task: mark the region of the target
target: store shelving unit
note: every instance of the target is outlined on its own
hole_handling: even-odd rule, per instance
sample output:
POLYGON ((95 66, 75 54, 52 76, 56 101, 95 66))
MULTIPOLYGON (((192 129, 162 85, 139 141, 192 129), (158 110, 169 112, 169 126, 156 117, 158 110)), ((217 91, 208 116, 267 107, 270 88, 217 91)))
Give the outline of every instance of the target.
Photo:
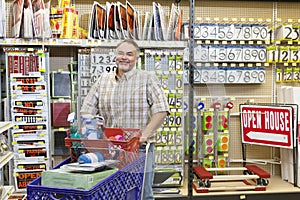
MULTIPOLYGON (((205 1, 195 1, 195 5, 190 6, 191 1, 183 1, 179 3, 184 12, 183 21, 186 22, 193 19, 192 25, 204 22, 219 24, 224 22, 232 24, 238 24, 265 23, 274 28, 286 23, 298 25, 300 2, 276 1, 205 1), (288 19, 293 17, 293 21, 288 19)), ((224 96, 233 99, 234 106, 247 101, 265 103, 275 103, 277 100, 277 87, 284 85, 298 86, 300 81, 289 81, 287 77, 292 74, 287 68, 298 68, 298 63, 292 63, 286 64, 282 62, 271 63, 271 62, 265 66, 262 65, 258 67, 265 67, 265 81, 260 84, 221 84, 225 92, 224 96), (287 78, 280 80, 276 75, 287 78)), ((78 57, 78 62, 80 56, 77 49, 104 48, 114 48, 119 41, 111 41, 67 39, 16 39, 6 38, 0 40, 0 47, 14 47, 18 46, 33 47, 46 47, 50 49, 50 70, 57 70, 57 67, 66 66, 78 57)), ((211 97, 209 89, 205 83, 194 82, 194 76, 200 73, 196 70, 197 65, 193 63, 195 67, 188 68, 188 70, 193 70, 192 81, 184 87, 184 99, 193 105, 200 100, 204 99, 205 104, 211 104, 211 97)), ((219 45, 230 45, 229 41, 226 43, 221 41, 217 44, 213 41, 203 40, 203 43, 194 40, 190 45, 188 40, 175 42, 173 41, 137 41, 141 48, 146 49, 166 49, 189 46, 206 45, 216 46, 219 45)), ((234 107, 230 115, 230 126, 232 134, 230 137, 230 156, 232 159, 242 161, 242 147, 240 138, 238 105, 234 107)), ((247 158, 254 160, 260 159, 271 160, 270 163, 279 156, 278 150, 273 148, 268 148, 257 146, 250 146, 247 151, 247 158), (256 153, 261 151, 261 155, 256 153)), ((81 11, 83 19, 91 11, 92 1, 87 0, 83 0, 76 3, 77 8, 81 11)), ((258 44, 261 46, 275 44, 276 47, 283 46, 288 47, 295 46, 299 46, 298 40, 291 41, 272 41, 269 43, 258 44)), ((133 2, 139 10, 143 13, 151 8, 151 2, 147 1, 133 2)), ((193 151, 194 137, 193 133, 188 133, 189 138, 188 147, 190 151, 189 163, 192 163, 195 155, 193 151)), ((263 167, 275 175, 280 174, 279 164, 268 164, 263 167)), ((175 1, 166 0, 168 1, 161 1, 162 5, 167 7, 175 1)), ((227 64, 227 67, 239 67, 237 64, 227 64)), ((188 114, 194 113, 192 107, 189 108, 188 114)), ((236 45, 247 45, 235 41, 236 45)), ((188 61, 193 61, 195 57, 189 57, 188 61)), ((87 21, 82 20, 82 24, 88 25, 87 21)), ((7 0, 9 6, 13 1, 7 0)), ((224 67, 222 64, 214 67, 224 67)), ((211 89, 219 89, 216 87, 211 87, 211 89)), ((240 67, 252 67, 245 65, 240 67)), ((220 197, 222 200, 228 197, 220 197)), ((193 51, 198 49, 191 48, 193 51)), ((98 1, 104 3, 107 1, 98 1)))
MULTIPOLYGON (((15 188, 13 185, 5 185, 4 182, 4 174, 3 167, 9 163, 13 158, 14 157, 14 153, 10 150, 6 150, 8 151, 3 151, 0 155, 0 171, 1 175, 0 180, 1 184, 0 188, 2 191, 0 194, 0 199, 4 199, 3 200, 7 199, 10 194, 14 192, 15 188)), ((11 128, 14 125, 10 122, 0 122, 0 134, 1 134, 11 128)), ((13 181, 9 180, 10 184, 12 184, 12 182, 13 181)), ((4 144, 7 145, 9 144, 4 144)))
POLYGON ((8 114, 7 118, 11 120, 13 127, 9 132, 8 139, 12 145, 12 150, 14 154, 14 161, 10 169, 11 175, 14 180, 15 188, 17 192, 22 192, 26 191, 26 185, 32 180, 41 175, 42 171, 50 169, 51 162, 51 157, 49 147, 51 142, 50 115, 50 105, 49 100, 50 96, 49 77, 49 59, 47 50, 42 48, 16 47, 6 47, 4 50, 6 61, 6 90, 8 98, 6 108, 8 114))

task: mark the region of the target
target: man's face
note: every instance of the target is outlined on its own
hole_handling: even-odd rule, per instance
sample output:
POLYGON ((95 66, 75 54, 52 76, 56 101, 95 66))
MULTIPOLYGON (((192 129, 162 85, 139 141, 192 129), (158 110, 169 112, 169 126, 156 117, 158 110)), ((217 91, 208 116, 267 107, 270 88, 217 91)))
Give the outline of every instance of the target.
POLYGON ((129 43, 123 43, 117 48, 116 57, 116 64, 118 67, 119 75, 121 75, 129 71, 135 67, 137 60, 137 54, 135 46, 129 43))

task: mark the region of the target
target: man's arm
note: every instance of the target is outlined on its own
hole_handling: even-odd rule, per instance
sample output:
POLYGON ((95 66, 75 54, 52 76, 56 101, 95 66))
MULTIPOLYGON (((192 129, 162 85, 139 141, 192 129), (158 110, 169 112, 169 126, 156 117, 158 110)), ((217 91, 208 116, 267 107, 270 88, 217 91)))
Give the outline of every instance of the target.
POLYGON ((141 144, 142 143, 147 141, 148 139, 149 138, 155 134, 157 130, 163 123, 164 119, 167 115, 169 113, 165 112, 160 112, 153 114, 150 120, 150 121, 146 127, 143 131, 142 135, 140 139, 141 144))

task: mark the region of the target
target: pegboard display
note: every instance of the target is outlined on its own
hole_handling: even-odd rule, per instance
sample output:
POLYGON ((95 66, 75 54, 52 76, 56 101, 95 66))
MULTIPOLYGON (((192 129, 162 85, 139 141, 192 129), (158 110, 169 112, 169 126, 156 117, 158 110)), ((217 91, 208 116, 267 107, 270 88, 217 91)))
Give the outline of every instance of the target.
MULTIPOLYGON (((299 68, 299 61, 286 64, 283 59, 278 58, 278 62, 266 61, 256 62, 250 65, 240 64, 246 62, 243 60, 233 64, 228 60, 223 64, 216 65, 219 67, 229 68, 248 67, 263 67, 264 80, 259 83, 249 84, 245 83, 241 84, 229 84, 223 83, 215 85, 211 82, 205 82, 201 84, 196 84, 194 88, 195 101, 204 100, 205 104, 211 104, 213 96, 222 96, 232 98, 234 106, 230 113, 231 117, 230 126, 231 133, 230 138, 230 147, 229 151, 232 159, 242 159, 241 146, 239 116, 238 105, 250 101, 254 103, 273 103, 277 101, 276 88, 282 85, 299 86, 299 79, 294 78, 291 82, 288 76, 293 76, 297 77, 296 73, 299 68), (279 76, 283 78, 279 81, 279 76)), ((269 1, 265 2, 259 1, 216 1, 204 0, 195 2, 195 23, 236 24, 261 24, 266 25, 270 28, 277 28, 284 24, 295 25, 299 25, 300 11, 300 2, 273 2, 269 1)), ((50 49, 49 62, 51 71, 55 71, 60 69, 69 70, 68 65, 74 61, 82 62, 87 54, 83 53, 78 55, 78 49, 82 47, 75 44, 59 47, 54 44, 50 49)), ((290 51, 292 46, 299 46, 298 39, 292 42, 286 41, 275 41, 271 40, 267 42, 257 43, 241 43, 236 41, 233 43, 228 42, 224 44, 221 40, 217 45, 214 41, 207 44, 204 40, 203 44, 208 45, 212 44, 217 46, 228 45, 241 46, 250 45, 263 46, 267 48, 273 45, 278 49, 277 54, 285 50, 290 51), (278 48, 283 45, 283 48, 278 48)), ((87 30, 91 11, 94 0, 79 0, 75 2, 76 9, 79 11, 79 26, 87 30)), ((247 153, 247 158, 257 158, 261 159, 266 158, 270 159, 278 156, 277 149, 271 149, 267 147, 255 146, 248 146, 247 153)), ((152 1, 141 0, 143 1, 132 1, 130 2, 139 12, 143 18, 148 10, 152 10, 152 1)), ((188 23, 190 8, 189 1, 181 1, 179 5, 183 11, 183 22, 188 23)), ((168 18, 173 0, 167 0, 165 1, 158 1, 165 10, 168 18)), ((7 13, 7 35, 11 35, 11 11, 7 13)), ((186 84, 184 90, 183 100, 187 102, 188 92, 188 85, 186 84)), ((6 0, 6 11, 11 9, 12 0, 6 0)), ((88 85, 90 80, 86 80, 77 80, 84 85, 88 85)), ((107 1, 99 0, 99 4, 105 5, 107 1)), ((156 42, 155 47, 160 48, 161 42, 156 42)), ((51 0, 51 6, 57 5, 57 2, 51 0)), ((201 68, 206 66, 198 63, 197 67, 201 68)), ((90 49, 87 44, 86 52, 90 49)), ((92 63, 84 63, 89 66, 92 63)), ((269 170, 273 167, 267 166, 269 170)), ((122 4, 126 1, 120 1, 122 4)), ((90 69, 86 72, 90 73, 90 69)))
MULTIPOLYGON (((155 73, 156 76, 162 85, 168 100, 170 108, 170 114, 166 117, 162 126, 156 133, 156 141, 155 158, 157 171, 163 171, 164 168, 170 168, 175 173, 179 173, 181 178, 183 177, 184 171, 184 133, 183 98, 183 90, 184 86, 183 81, 183 50, 174 49, 166 50, 157 50, 145 49, 144 54, 144 62, 145 70, 155 73)), ((167 183, 155 183, 159 186, 181 185, 182 179, 177 176, 175 177, 169 177, 167 183)))
MULTIPOLYGON (((273 26, 274 18, 277 14, 276 12, 277 5, 272 2, 265 2, 221 1, 202 1, 200 2, 196 2, 195 15, 195 26, 199 23, 209 23, 222 25, 223 24, 243 24, 247 25, 254 24, 266 24, 269 28, 273 26)), ((194 90, 195 99, 196 101, 202 98, 206 98, 206 101, 211 102, 211 98, 216 97, 221 97, 226 96, 234 99, 233 101, 235 106, 250 101, 262 103, 271 103, 275 101, 274 91, 276 86, 273 85, 275 77, 274 76, 274 63, 270 62, 266 65, 267 60, 261 60, 263 64, 254 63, 253 66, 264 67, 264 75, 265 79, 262 84, 249 85, 233 84, 226 84, 226 82, 205 82, 198 80, 197 85, 194 90), (198 84, 200 83, 205 85, 198 84)), ((240 134, 239 113, 236 107, 231 112, 232 119, 230 122, 230 154, 232 160, 242 160, 242 148, 240 134)), ((247 157, 253 159, 275 159, 279 155, 277 151, 272 148, 268 148, 252 145, 247 148, 247 157), (257 152, 264 152, 258 155, 257 152)), ((243 59, 241 65, 234 63, 239 62, 235 59, 233 62, 228 59, 223 61, 223 64, 219 65, 201 65, 197 63, 197 66, 203 71, 203 67, 212 66, 216 69, 220 66, 224 68, 241 67, 245 66, 243 59)), ((210 47, 217 44, 221 46, 222 45, 234 46, 242 44, 238 42, 231 43, 230 39, 224 42, 224 39, 220 42, 206 40, 213 40, 215 39, 209 38, 201 42, 197 41, 197 45, 203 44, 210 47)), ((274 173, 279 173, 278 167, 274 170, 272 165, 268 165, 263 167, 274 173)), ((260 43, 266 48, 270 43, 275 42, 271 40, 260 43)), ((206 60, 201 60, 204 57, 200 57, 200 63, 206 62, 210 62, 209 58, 206 60)), ((241 45, 244 47, 249 43, 246 42, 241 45)), ((256 45, 259 44, 255 42, 250 45, 256 45)), ((215 61, 219 62, 219 60, 212 60, 215 61)), ((184 95, 187 96, 188 92, 184 95)), ((287 20, 287 18, 282 20, 287 20)))
POLYGON ((201 19, 210 18, 212 21, 215 17, 222 21, 225 18, 229 19, 236 18, 239 22, 241 18, 249 19, 250 18, 256 19, 257 18, 270 18, 272 19, 274 11, 273 6, 273 2, 251 1, 210 1, 207 0, 203 1, 197 1, 195 5, 195 14, 196 18, 201 19))

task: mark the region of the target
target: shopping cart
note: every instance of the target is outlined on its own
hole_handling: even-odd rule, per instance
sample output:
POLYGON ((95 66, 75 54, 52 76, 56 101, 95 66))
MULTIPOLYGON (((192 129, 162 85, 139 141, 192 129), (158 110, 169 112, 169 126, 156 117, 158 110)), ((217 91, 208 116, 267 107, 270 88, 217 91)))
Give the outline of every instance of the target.
MULTIPOLYGON (((72 139, 66 138, 66 144, 71 144, 70 148, 71 156, 56 166, 54 169, 60 168, 62 166, 75 161, 78 156, 77 152, 86 151, 90 152, 99 151, 104 155, 105 159, 113 159, 109 156, 114 156, 118 154, 118 160, 122 159, 119 166, 119 170, 94 186, 90 190, 85 190, 70 188, 61 188, 41 185, 42 176, 36 179, 27 185, 27 199, 30 200, 100 200, 138 200, 142 199, 145 173, 146 165, 145 167, 149 145, 146 146, 146 151, 142 153, 135 150, 139 149, 139 144, 129 148, 129 146, 124 144, 123 148, 119 148, 120 146, 113 145, 111 142, 100 140, 96 144, 95 141, 81 141, 77 139, 72 139), (110 148, 104 148, 104 142, 106 142, 107 147, 110 146, 110 148), (114 149, 111 147, 119 147, 114 149), (129 159, 124 159, 124 156, 129 159), (83 146, 79 147, 81 143, 83 146), (101 148, 96 148, 100 146, 101 148)), ((133 141, 127 141, 128 143, 133 141)))

